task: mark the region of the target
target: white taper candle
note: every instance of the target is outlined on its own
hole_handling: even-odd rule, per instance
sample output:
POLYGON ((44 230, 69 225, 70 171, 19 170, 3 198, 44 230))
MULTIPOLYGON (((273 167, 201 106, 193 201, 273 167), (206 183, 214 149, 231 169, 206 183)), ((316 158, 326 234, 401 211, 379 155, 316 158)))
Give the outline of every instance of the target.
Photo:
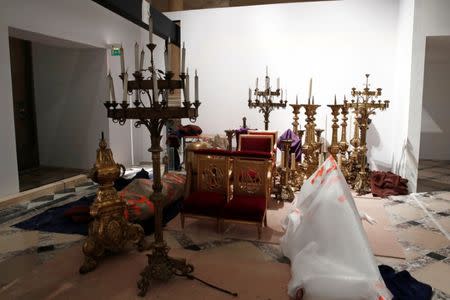
POLYGON ((139 45, 136 41, 135 46, 135 71, 138 71, 139 69, 139 45))
POLYGON ((121 74, 124 74, 125 73, 125 69, 124 54, 124 50, 122 45, 121 44, 120 50, 120 54, 121 54, 120 58, 121 66, 121 74))
POLYGON ((168 47, 167 45, 168 49, 167 48, 168 52, 168 56, 167 54, 168 62, 168 69, 165 71, 171 71, 171 64, 172 52, 171 41, 169 37, 168 42, 168 47))
POLYGON ((197 70, 195 70, 194 85, 195 90, 194 91, 195 97, 195 101, 199 101, 199 86, 198 88, 199 82, 197 81, 199 81, 198 77, 197 70))
POLYGON ((149 4, 149 11, 148 9, 149 17, 148 21, 149 23, 149 43, 152 44, 153 42, 153 21, 152 17, 151 12, 152 1, 151 0, 147 0, 149 4))
POLYGON ((190 86, 189 79, 189 70, 187 67, 186 76, 186 81, 184 95, 185 93, 185 101, 189 102, 190 101, 189 98, 190 100, 189 93, 189 84, 190 86))
POLYGON ((310 100, 312 93, 312 78, 310 78, 309 85, 309 93, 308 97, 310 100))
POLYGON ((185 66, 186 54, 185 43, 183 42, 182 52, 181 69, 181 73, 184 74, 185 72, 185 66))
POLYGON ((124 73, 123 84, 123 100, 125 103, 128 99, 127 95, 128 93, 128 73, 126 72, 124 73))
POLYGON ((142 71, 143 69, 144 63, 145 53, 143 49, 142 49, 140 57, 140 60, 139 71, 142 71))

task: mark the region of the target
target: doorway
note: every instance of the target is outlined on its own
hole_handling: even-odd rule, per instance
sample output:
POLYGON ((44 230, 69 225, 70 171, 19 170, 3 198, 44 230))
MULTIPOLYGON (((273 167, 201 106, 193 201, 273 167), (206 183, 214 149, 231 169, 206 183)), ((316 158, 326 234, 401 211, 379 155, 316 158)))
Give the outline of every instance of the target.
POLYGON ((422 118, 419 163, 419 169, 417 191, 420 192, 443 191, 450 191, 450 119, 447 117, 450 110, 450 102, 448 96, 448 84, 450 81, 450 36, 427 37, 426 44, 423 96, 422 109, 422 118))
POLYGON ((19 173, 39 167, 39 156, 37 134, 35 105, 34 100, 32 63, 31 42, 13 37, 9 37, 12 86, 14 114, 17 160, 19 173))
POLYGON ((11 28, 9 32, 10 54, 16 138, 17 164, 19 175, 19 191, 24 191, 81 174, 85 174, 95 161, 96 151, 100 134, 102 130, 109 137, 108 120, 104 117, 104 107, 98 99, 106 99, 106 49, 99 48, 11 28))

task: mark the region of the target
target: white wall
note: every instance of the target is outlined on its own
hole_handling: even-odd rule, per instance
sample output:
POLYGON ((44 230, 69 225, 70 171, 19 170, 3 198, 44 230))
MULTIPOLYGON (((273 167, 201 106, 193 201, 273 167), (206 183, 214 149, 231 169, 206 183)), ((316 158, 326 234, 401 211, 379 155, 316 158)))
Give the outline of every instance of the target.
MULTIPOLYGON (((171 20, 181 20, 182 40, 186 42, 187 61, 191 74, 197 67, 200 79, 200 99, 202 103, 198 125, 202 127, 205 133, 222 133, 225 129, 239 127, 243 116, 247 116, 249 127, 263 128, 263 115, 247 107, 248 87, 255 88, 255 78, 259 76, 261 85, 267 64, 272 80, 281 77, 281 86, 288 89, 289 102, 294 103, 296 93, 303 104, 306 100, 309 77, 313 77, 313 92, 317 103, 324 105, 333 103, 335 93, 341 101, 344 94, 349 95, 352 87, 362 88, 365 73, 371 73, 372 88, 382 87, 385 97, 392 100, 392 107, 384 112, 377 112, 369 131, 370 159, 373 167, 390 169, 394 150, 391 142, 397 134, 392 128, 396 125, 395 114, 398 99, 393 99, 395 76, 394 70, 397 46, 398 1, 383 0, 362 1, 345 1, 298 3, 175 12, 166 13, 171 20)), ((292 112, 289 108, 272 112, 270 128, 281 132, 292 126, 292 112)), ((330 108, 320 107, 317 123, 323 128, 328 115, 328 140, 331 140, 330 108)), ((302 115, 302 127, 305 120, 302 115)))
POLYGON ((83 49, 65 48, 32 43, 34 89, 40 164, 46 166, 52 166, 87 169, 91 168, 95 161, 96 151, 101 132, 104 131, 107 138, 109 132, 108 119, 104 117, 105 108, 101 100, 106 99, 107 93, 105 80, 106 66, 106 50, 101 48, 83 49))
POLYGON ((414 15, 414 0, 399 0, 397 32, 396 63, 394 67, 395 79, 395 88, 393 96, 393 101, 391 107, 395 124, 391 142, 393 146, 393 172, 407 178, 413 178, 417 172, 417 166, 413 161, 411 153, 410 145, 407 140, 408 132, 409 107, 410 95, 411 62, 412 56, 413 29, 414 15))
MULTIPOLYGON (((415 6, 412 53, 412 62, 410 88, 410 102, 409 111, 408 134, 408 138, 411 148, 414 162, 417 166, 420 150, 421 115, 423 94, 426 39, 427 36, 435 36, 450 35, 450 19, 449 15, 450 9, 450 1, 446 0, 415 0, 415 6)), ((417 172, 409 178, 414 192, 416 190, 417 178, 417 172)))
POLYGON ((11 194, 19 191, 18 172, 15 138, 14 118, 13 109, 12 93, 11 72, 9 50, 8 29, 4 23, 4 18, 0 16, 0 66, 3 66, 0 69, 0 104, 2 108, 0 111, 0 160, 3 171, 0 174, 0 196, 11 194))
MULTIPOLYGON (((12 27, 42 34, 62 39, 70 40, 102 48, 106 48, 108 44, 117 43, 123 43, 126 53, 126 63, 129 67, 134 65, 132 51, 135 41, 140 41, 140 30, 137 26, 90 0, 43 0, 39 1, 17 0, 15 1, 2 1, 0 13, 0 66, 0 99, 2 107, 0 111, 0 153, 2 169, 0 177, 0 196, 7 195, 18 191, 17 161, 16 157, 10 70, 9 55, 8 27, 12 27)), ((127 165, 131 163, 130 136, 130 127, 120 126, 110 121, 110 143, 117 161, 127 165)), ((119 57, 111 58, 108 54, 108 64, 113 74, 119 74, 120 70, 119 57)), ((119 79, 115 75, 115 85, 117 90, 119 84, 119 79)), ((91 99, 92 102, 100 99, 91 99)), ((105 111, 102 117, 106 117, 105 111)))
MULTIPOLYGON (((420 159, 450 160, 450 121, 449 117, 450 107, 450 99, 447 91, 450 80, 450 63, 434 63, 429 61, 429 56, 427 52, 425 68, 422 110, 422 121, 420 147, 420 159)), ((450 52, 448 54, 450 59, 450 52)))

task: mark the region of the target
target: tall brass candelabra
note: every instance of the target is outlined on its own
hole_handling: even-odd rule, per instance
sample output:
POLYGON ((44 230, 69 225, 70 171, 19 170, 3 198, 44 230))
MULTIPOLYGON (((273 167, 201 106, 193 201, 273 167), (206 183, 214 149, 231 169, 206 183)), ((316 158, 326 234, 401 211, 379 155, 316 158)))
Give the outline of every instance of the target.
POLYGON ((321 105, 314 105, 314 97, 311 104, 309 100, 307 104, 301 104, 305 109, 306 118, 305 133, 305 140, 302 146, 302 152, 304 155, 303 163, 303 167, 305 174, 306 178, 310 177, 315 170, 317 169, 318 165, 318 153, 317 153, 320 149, 321 144, 316 141, 316 137, 315 126, 316 128, 315 120, 315 116, 317 109, 321 105))
POLYGON ((296 104, 290 104, 293 110, 293 124, 292 122, 293 128, 293 132, 298 135, 299 135, 299 124, 300 126, 299 120, 299 116, 298 116, 300 112, 301 104, 297 104, 299 103, 297 101, 296 104))
POLYGON ((127 81, 127 73, 120 75, 124 84, 124 99, 119 107, 115 99, 105 102, 108 117, 122 126, 128 119, 135 120, 134 126, 138 128, 144 125, 150 133, 151 145, 148 151, 152 153, 153 171, 153 194, 149 196, 155 206, 155 240, 151 246, 152 253, 148 255, 148 264, 141 274, 141 278, 138 282, 139 296, 145 296, 151 280, 167 281, 176 273, 187 274, 193 272, 193 266, 189 264, 183 259, 175 259, 168 256, 169 248, 163 238, 162 219, 162 204, 163 200, 160 165, 162 149, 160 145, 161 137, 161 132, 168 119, 177 119, 188 118, 194 122, 198 116, 198 109, 201 104, 198 99, 198 77, 195 78, 195 102, 189 102, 189 74, 184 72, 183 67, 179 80, 173 79, 174 73, 166 69, 165 73, 155 68, 153 58, 156 45, 150 42, 147 46, 150 50, 151 64, 148 69, 138 70, 133 74, 135 80, 127 81), (184 89, 184 100, 182 107, 168 107, 168 97, 177 89, 184 89), (126 94, 132 95, 135 90, 136 97, 133 108, 126 100, 126 94), (148 103, 146 106, 139 95, 148 95, 148 103), (147 70, 152 76, 146 80, 143 75, 147 70))
POLYGON ((270 82, 270 78, 268 74, 267 68, 266 67, 265 88, 260 91, 258 87, 258 77, 256 80, 256 86, 253 94, 256 98, 252 101, 252 91, 250 87, 249 90, 248 108, 258 108, 260 113, 263 113, 264 118, 265 130, 269 130, 269 120, 270 114, 274 109, 285 108, 287 105, 287 100, 283 100, 283 92, 280 88, 280 82, 278 77, 277 82, 277 89, 274 91, 271 90, 270 82), (279 101, 273 98, 276 97, 280 97, 279 101))
POLYGON ((357 91, 356 88, 352 88, 351 94, 354 99, 356 96, 356 102, 353 98, 350 103, 348 102, 344 104, 346 107, 354 109, 357 116, 357 121, 360 133, 359 140, 359 144, 357 150, 358 157, 359 171, 356 177, 354 188, 357 192, 359 196, 370 192, 369 174, 366 170, 367 166, 367 144, 366 139, 369 121, 371 115, 374 115, 377 109, 384 110, 389 107, 389 100, 385 100, 382 102, 381 100, 375 101, 376 98, 380 97, 382 93, 382 89, 378 88, 374 91, 370 91, 368 80, 370 75, 366 73, 366 81, 365 88, 361 91, 357 91))
POLYGON ((342 105, 341 108, 342 121, 341 126, 341 138, 339 143, 339 147, 341 158, 341 170, 346 180, 348 181, 349 174, 348 165, 347 151, 349 147, 349 146, 347 142, 347 119, 348 109, 345 105, 347 101, 345 97, 344 98, 344 105, 342 105))
POLYGON ((326 105, 331 108, 333 118, 332 121, 332 139, 331 144, 328 148, 328 150, 335 160, 337 161, 337 155, 340 151, 339 147, 338 138, 338 131, 339 127, 338 122, 338 118, 339 112, 342 106, 342 105, 337 104, 336 98, 335 96, 334 103, 335 104, 330 105, 326 105))

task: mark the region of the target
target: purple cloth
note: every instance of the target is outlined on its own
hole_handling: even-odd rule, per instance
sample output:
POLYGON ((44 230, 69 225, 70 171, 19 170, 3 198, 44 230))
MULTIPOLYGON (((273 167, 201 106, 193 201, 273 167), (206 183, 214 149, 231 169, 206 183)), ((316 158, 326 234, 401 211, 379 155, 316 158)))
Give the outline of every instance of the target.
POLYGON ((277 144, 278 149, 283 150, 282 147, 281 141, 283 140, 290 139, 293 141, 290 148, 290 153, 295 153, 296 161, 301 161, 301 157, 302 153, 301 148, 301 140, 298 135, 294 133, 291 129, 287 129, 278 139, 277 144))

